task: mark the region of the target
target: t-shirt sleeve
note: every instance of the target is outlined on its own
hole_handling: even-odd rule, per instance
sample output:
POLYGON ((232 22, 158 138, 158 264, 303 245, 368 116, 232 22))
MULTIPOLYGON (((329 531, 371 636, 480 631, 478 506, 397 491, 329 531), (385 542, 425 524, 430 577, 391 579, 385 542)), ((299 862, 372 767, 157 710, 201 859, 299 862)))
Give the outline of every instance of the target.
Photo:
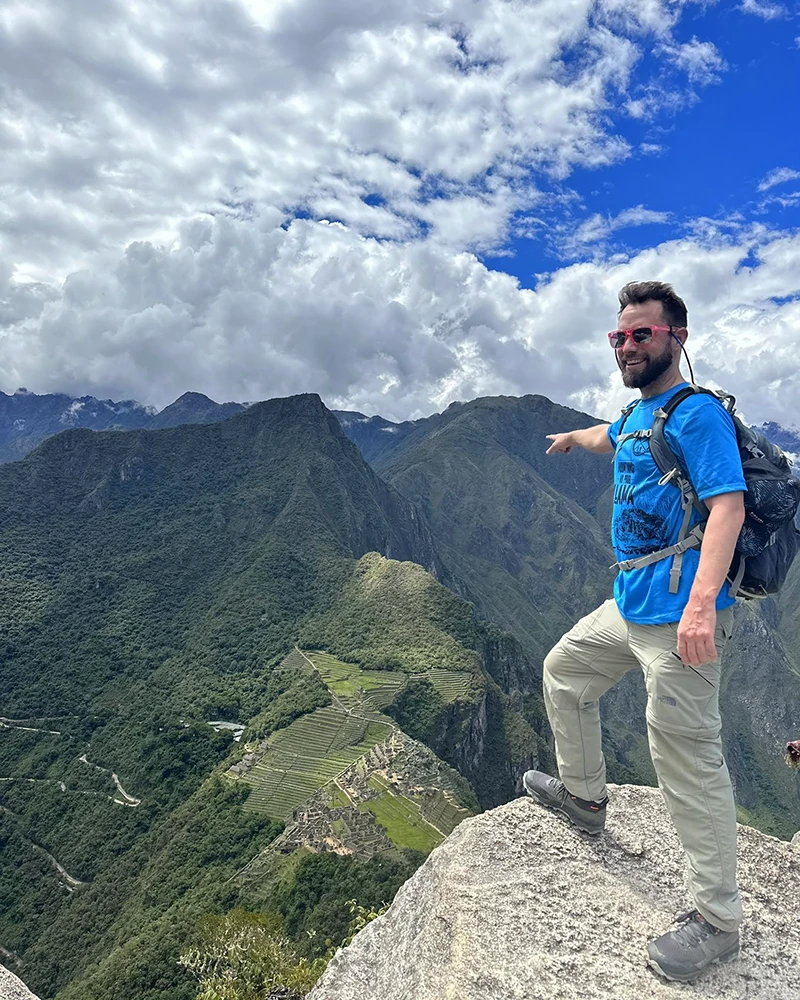
POLYGON ((698 496, 701 500, 727 493, 747 490, 742 468, 733 420, 722 404, 712 397, 705 395, 688 400, 677 408, 667 422, 665 430, 666 439, 687 474, 698 496))

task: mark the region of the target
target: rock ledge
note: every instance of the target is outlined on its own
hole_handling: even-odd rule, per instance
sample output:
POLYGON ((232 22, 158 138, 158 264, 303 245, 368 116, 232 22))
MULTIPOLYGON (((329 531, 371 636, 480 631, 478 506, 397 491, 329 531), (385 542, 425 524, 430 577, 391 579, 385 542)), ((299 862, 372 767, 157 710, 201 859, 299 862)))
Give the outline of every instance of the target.
POLYGON ((2 965, 0 965, 0 1000, 39 1000, 36 996, 30 992, 21 980, 2 965))
POLYGON ((523 798, 463 822, 400 890, 388 913, 367 926, 347 949, 340 950, 308 1000, 673 1000, 681 994, 717 1000, 800 1000, 800 922, 796 919, 800 891, 800 852, 789 844, 740 825, 739 830, 739 873, 745 912, 741 959, 727 966, 716 966, 692 985, 669 985, 645 965, 646 941, 668 929, 677 914, 691 906, 685 887, 683 854, 658 790, 631 786, 613 787, 606 832, 595 840, 572 829, 566 820, 523 798))

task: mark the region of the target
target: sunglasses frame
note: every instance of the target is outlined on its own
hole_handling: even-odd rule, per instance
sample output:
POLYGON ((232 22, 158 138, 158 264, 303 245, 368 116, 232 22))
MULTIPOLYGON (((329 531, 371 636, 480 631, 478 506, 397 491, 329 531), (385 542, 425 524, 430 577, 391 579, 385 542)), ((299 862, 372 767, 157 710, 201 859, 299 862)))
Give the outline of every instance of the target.
POLYGON ((668 331, 671 335, 673 330, 678 328, 671 325, 648 325, 626 330, 616 330, 608 333, 608 337, 610 345, 614 350, 622 350, 630 337, 637 344, 644 344, 651 343, 653 339, 653 334, 660 331, 668 331), (641 340, 636 339, 635 334, 640 331, 648 330, 650 334, 647 339, 641 340), (621 335, 619 334, 624 334, 624 339, 621 344, 617 344, 613 341, 621 335))

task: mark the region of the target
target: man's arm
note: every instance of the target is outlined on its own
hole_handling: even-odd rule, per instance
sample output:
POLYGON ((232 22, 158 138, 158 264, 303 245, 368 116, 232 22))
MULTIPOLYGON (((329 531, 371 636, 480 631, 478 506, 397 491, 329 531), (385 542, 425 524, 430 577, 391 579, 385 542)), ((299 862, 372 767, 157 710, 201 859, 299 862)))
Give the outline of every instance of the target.
POLYGON ((707 498, 705 502, 710 511, 703 537, 698 568, 686 607, 678 627, 678 654, 685 663, 698 667, 717 660, 717 655, 714 640, 716 624, 716 599, 727 576, 745 514, 743 492, 733 492, 707 498))
POLYGON ((612 453, 614 449, 608 437, 608 424, 602 424, 594 427, 562 433, 547 435, 547 439, 553 442, 545 454, 562 453, 568 453, 574 447, 578 446, 595 453, 612 453))

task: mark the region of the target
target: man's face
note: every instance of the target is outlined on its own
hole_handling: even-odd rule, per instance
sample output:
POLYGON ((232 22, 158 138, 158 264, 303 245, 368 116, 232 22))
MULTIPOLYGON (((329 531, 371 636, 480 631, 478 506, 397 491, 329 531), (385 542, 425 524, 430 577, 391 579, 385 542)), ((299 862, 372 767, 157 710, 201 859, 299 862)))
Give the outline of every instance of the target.
MULTIPOLYGON (((626 338, 624 346, 616 351, 624 385, 629 388, 644 388, 662 376, 673 364, 675 341, 667 331, 657 331, 650 342, 645 344, 638 344, 630 337, 626 338)), ((667 325, 664 318, 661 303, 657 301, 650 301, 640 304, 626 306, 618 318, 617 329, 635 329, 641 327, 667 325)))

